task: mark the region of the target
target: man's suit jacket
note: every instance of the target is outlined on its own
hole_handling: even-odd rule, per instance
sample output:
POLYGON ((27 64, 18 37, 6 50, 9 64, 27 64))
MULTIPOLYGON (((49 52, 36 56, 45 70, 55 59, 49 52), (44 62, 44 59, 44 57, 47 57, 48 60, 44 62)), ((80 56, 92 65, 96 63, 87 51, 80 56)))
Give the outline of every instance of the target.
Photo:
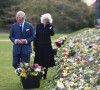
POLYGON ((23 30, 22 34, 21 31, 20 24, 18 23, 13 24, 13 25, 10 32, 10 37, 9 35, 10 40, 14 43, 13 50, 13 55, 20 54, 20 53, 27 54, 32 53, 32 50, 31 43, 34 39, 35 35, 34 34, 34 30, 32 24, 29 23, 25 21, 24 24, 23 30), (27 44, 20 45, 15 43, 16 38, 17 39, 26 39, 27 40, 27 44))

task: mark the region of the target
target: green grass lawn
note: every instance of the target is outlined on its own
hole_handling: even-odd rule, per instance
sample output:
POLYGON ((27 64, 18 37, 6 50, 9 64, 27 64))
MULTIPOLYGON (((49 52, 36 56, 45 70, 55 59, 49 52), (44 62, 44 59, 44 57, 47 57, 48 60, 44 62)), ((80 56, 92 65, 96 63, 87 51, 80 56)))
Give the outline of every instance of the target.
POLYGON ((9 34, 7 33, 0 33, 0 40, 1 40, 4 39, 2 40, 9 39, 9 34))
MULTIPOLYGON (((14 71, 15 71, 13 67, 12 66, 12 51, 13 43, 11 42, 0 42, 0 90, 23 90, 23 88, 20 83, 20 78, 16 75, 14 71)), ((52 41, 53 41, 60 37, 61 36, 65 35, 72 36, 77 34, 85 30, 87 30, 87 28, 80 30, 76 32, 69 34, 63 33, 65 34, 54 34, 56 35, 52 37, 52 41)), ((39 89, 33 89, 36 90, 45 90, 45 88, 44 88, 46 85, 46 80, 41 80, 41 85, 39 89)), ((10 39, 9 38, 9 34, 0 34, 0 40, 10 39)), ((50 68, 48 72, 48 74, 47 79, 48 77, 47 81, 49 78, 52 78, 53 74, 52 68, 50 68)), ((31 58, 31 61, 33 61, 33 58, 31 58)))

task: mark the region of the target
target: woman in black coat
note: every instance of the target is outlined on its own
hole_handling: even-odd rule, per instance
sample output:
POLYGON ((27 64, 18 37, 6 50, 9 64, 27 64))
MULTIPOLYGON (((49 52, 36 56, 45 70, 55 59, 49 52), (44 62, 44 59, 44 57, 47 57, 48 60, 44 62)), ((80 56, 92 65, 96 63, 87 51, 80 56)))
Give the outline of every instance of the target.
POLYGON ((41 18, 41 23, 37 24, 36 31, 36 37, 34 43, 35 58, 34 63, 38 63, 41 67, 42 66, 46 68, 45 71, 44 69, 45 73, 43 76, 44 79, 46 79, 48 67, 52 67, 56 65, 55 64, 53 52, 51 44, 51 40, 50 36, 53 36, 54 35, 53 26, 51 23, 52 23, 52 19, 50 14, 47 13, 47 14, 42 15, 41 18))

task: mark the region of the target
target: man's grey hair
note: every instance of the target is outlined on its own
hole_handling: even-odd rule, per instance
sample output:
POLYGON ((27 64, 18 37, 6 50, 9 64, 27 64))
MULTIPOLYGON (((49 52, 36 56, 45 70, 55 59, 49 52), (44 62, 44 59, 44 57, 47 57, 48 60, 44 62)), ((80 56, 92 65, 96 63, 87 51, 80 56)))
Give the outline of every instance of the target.
POLYGON ((25 14, 23 11, 18 11, 16 15, 20 14, 18 15, 20 15, 20 18, 22 18, 26 19, 26 15, 25 14))

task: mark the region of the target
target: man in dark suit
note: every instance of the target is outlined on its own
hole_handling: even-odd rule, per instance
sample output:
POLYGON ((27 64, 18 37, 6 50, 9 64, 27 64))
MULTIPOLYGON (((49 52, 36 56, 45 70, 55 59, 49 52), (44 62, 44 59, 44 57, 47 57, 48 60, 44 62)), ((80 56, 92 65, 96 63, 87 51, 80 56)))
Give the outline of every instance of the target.
POLYGON ((10 32, 10 37, 9 35, 10 40, 14 43, 13 48, 13 67, 16 69, 20 63, 20 62, 24 62, 29 63, 30 61, 30 53, 32 53, 32 50, 31 43, 34 39, 35 35, 34 34, 34 30, 32 24, 29 23, 25 21, 26 16, 24 12, 22 11, 18 11, 16 15, 16 19, 17 23, 13 24, 13 25, 10 32))

